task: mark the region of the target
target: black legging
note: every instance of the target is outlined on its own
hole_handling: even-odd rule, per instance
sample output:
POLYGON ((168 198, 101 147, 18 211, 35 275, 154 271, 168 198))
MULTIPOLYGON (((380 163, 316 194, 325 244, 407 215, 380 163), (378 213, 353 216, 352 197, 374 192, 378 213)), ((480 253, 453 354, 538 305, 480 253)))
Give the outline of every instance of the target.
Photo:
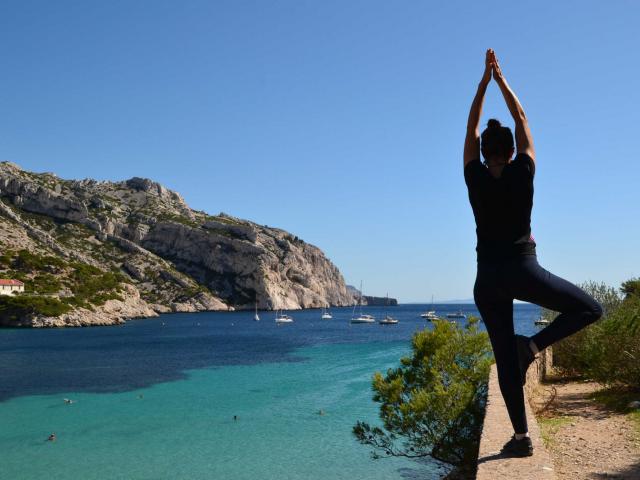
POLYGON ((602 315, 602 308, 598 302, 582 290, 569 282, 552 274, 540 266, 535 255, 524 255, 511 260, 495 262, 479 261, 474 291, 474 299, 488 332, 496 361, 500 388, 513 426, 516 433, 527 433, 527 426, 517 351, 514 334, 513 317, 513 300, 516 299, 536 304, 560 313, 554 321, 531 338, 540 351, 552 344, 576 332, 599 319, 602 315))

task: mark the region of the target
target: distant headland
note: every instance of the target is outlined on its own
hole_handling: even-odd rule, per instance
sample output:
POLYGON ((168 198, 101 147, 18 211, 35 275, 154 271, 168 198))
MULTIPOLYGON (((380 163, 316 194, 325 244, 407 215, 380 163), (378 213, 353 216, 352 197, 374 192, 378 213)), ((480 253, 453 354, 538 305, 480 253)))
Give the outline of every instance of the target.
POLYGON ((362 295, 359 289, 351 285, 346 285, 347 289, 352 296, 357 300, 361 297, 361 304, 371 306, 397 306, 398 304, 397 299, 389 297, 380 297, 374 296, 362 295))

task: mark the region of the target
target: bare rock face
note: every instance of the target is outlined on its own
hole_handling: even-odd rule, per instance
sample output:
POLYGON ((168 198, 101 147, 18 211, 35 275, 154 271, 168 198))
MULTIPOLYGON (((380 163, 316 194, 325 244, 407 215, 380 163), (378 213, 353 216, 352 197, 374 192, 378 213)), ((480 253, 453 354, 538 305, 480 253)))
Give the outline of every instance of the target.
POLYGON ((296 239, 282 230, 255 227, 250 233, 232 225, 230 229, 213 230, 173 223, 157 223, 149 232, 142 242, 143 247, 164 258, 170 258, 179 270, 186 273, 220 297, 229 300, 232 305, 242 308, 249 308, 257 297, 259 308, 288 309, 323 307, 331 305, 350 305, 354 301, 347 292, 340 272, 323 254, 318 248, 296 239))
POLYGON ((58 183, 54 185, 52 190, 36 183, 27 181, 23 181, 17 177, 0 176, 0 191, 5 195, 9 197, 14 205, 27 211, 44 214, 62 220, 80 222, 87 217, 87 210, 84 204, 72 197, 61 194, 61 188, 58 183))
POLYGON ((130 297, 121 302, 111 300, 93 311, 78 309, 55 318, 33 318, 32 326, 69 326, 117 323, 127 318, 152 315, 156 312, 220 310, 252 308, 256 300, 260 309, 290 309, 350 305, 354 302, 337 267, 326 258, 320 249, 285 231, 260 225, 224 214, 212 215, 189 208, 180 195, 151 180, 137 177, 121 182, 103 182, 90 179, 64 180, 50 173, 38 174, 24 171, 14 164, 3 161, 0 165, 0 216, 9 227, 26 233, 38 250, 98 267, 106 271, 117 269, 126 277, 130 297))

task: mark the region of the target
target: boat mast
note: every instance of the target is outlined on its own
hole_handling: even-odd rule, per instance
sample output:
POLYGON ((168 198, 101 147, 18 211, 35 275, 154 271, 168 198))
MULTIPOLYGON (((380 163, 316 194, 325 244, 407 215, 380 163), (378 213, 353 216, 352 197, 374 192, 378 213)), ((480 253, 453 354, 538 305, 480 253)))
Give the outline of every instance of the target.
POLYGON ((355 312, 357 304, 358 303, 354 304, 352 314, 352 318, 355 318, 355 312))
POLYGON ((388 317, 388 304, 389 300, 388 291, 386 295, 385 310, 385 318, 388 317))

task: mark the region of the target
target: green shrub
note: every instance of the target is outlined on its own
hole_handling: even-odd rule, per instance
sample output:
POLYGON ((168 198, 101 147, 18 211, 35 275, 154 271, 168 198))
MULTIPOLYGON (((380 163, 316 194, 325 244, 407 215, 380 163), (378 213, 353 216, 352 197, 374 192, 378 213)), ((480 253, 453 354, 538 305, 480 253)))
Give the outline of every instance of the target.
POLYGON ((626 281, 622 284, 621 289, 622 292, 625 296, 625 298, 634 297, 640 297, 640 278, 635 278, 626 281))
POLYGON ((626 302, 593 327, 592 339, 586 351, 588 363, 584 373, 588 376, 608 386, 623 386, 640 389, 640 299, 635 298, 626 302))
POLYGON ((73 265, 73 273, 71 277, 72 282, 69 286, 73 293, 73 297, 68 297, 67 302, 73 305, 81 307, 87 307, 91 304, 96 305, 102 305, 106 300, 120 298, 116 293, 121 290, 120 283, 124 282, 125 278, 121 273, 114 271, 105 272, 91 265, 76 262, 73 265))
POLYGON ((9 250, 5 250, 0 256, 0 264, 4 267, 10 267, 11 265, 11 261, 14 255, 14 252, 9 250))
POLYGON ((101 293, 96 295, 91 299, 91 303, 96 306, 102 305, 108 300, 118 300, 122 301, 124 299, 115 292, 111 291, 113 292, 101 293))
MULTIPOLYGON (((597 340, 594 335, 594 324, 553 345, 553 358, 554 366, 562 370, 565 374, 574 375, 580 375, 588 369, 589 365, 593 363, 594 359, 589 356, 594 352, 593 345, 597 340)), ((602 305, 605 317, 609 311, 610 312, 616 309, 623 302, 615 288, 608 286, 603 283, 591 282, 587 282, 578 286, 593 297, 602 305)), ((548 320, 552 322, 559 313, 544 309, 543 316, 548 320)))
POLYGON ((640 388, 640 297, 633 293, 632 288, 625 292, 625 286, 630 286, 630 281, 624 283, 622 290, 626 295, 624 302, 613 294, 616 289, 593 283, 582 286, 586 291, 591 294, 603 305, 604 315, 602 319, 577 333, 555 344, 553 348, 554 365, 566 374, 585 376, 609 386, 618 386, 640 388))
POLYGON ((12 266, 17 270, 27 273, 42 271, 54 271, 65 266, 65 262, 58 258, 53 256, 45 256, 22 249, 12 259, 12 266))
POLYGON ((416 333, 412 340, 412 356, 400 359, 400 367, 388 370, 386 375, 376 372, 373 379, 374 401, 380 403, 380 417, 383 427, 376 427, 360 421, 352 429, 358 441, 373 448, 373 458, 393 456, 420 457, 429 456, 456 466, 474 465, 477 454, 478 441, 483 419, 489 369, 492 362, 491 348, 487 334, 478 330, 477 319, 471 319, 465 327, 443 320, 433 321, 433 329, 416 333))
POLYGON ((59 316, 69 311, 71 307, 63 303, 59 300, 55 298, 31 296, 0 296, 0 325, 9 325, 25 317, 36 314, 40 314, 48 316, 59 316))
POLYGON ((28 281, 30 285, 29 286, 32 291, 39 294, 50 294, 57 293, 61 289, 62 285, 58 277, 48 273, 43 273, 45 274, 37 275, 32 279, 28 281))
POLYGON ((90 308, 101 305, 109 299, 122 299, 118 294, 121 290, 121 284, 127 281, 116 267, 106 272, 94 266, 80 262, 67 262, 58 257, 42 255, 24 249, 17 252, 5 251, 0 258, 0 265, 11 267, 2 272, 5 276, 23 281, 27 290, 35 294, 53 294, 66 287, 72 291, 72 296, 59 299, 41 298, 34 296, 24 296, 12 303, 5 302, 0 320, 3 321, 10 316, 14 320, 30 313, 40 313, 49 316, 57 316, 68 311, 74 307, 90 308))

